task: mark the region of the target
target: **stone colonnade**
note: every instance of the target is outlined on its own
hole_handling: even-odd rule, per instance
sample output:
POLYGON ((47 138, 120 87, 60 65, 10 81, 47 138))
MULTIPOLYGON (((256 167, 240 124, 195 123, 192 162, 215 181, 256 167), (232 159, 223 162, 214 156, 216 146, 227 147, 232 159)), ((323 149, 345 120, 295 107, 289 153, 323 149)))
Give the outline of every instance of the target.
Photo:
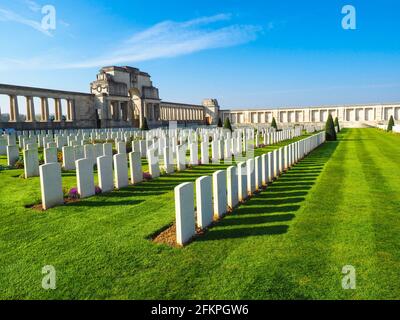
POLYGON ((332 107, 305 108, 285 109, 235 110, 222 110, 222 120, 229 117, 233 124, 257 124, 270 123, 274 117, 277 122, 286 124, 295 123, 314 123, 325 122, 330 114, 333 118, 338 117, 339 121, 350 124, 369 124, 374 125, 380 122, 389 120, 392 115, 396 121, 400 121, 400 104, 386 104, 384 105, 360 105, 332 107))
POLYGON ((204 122, 204 107, 199 105, 195 105, 183 104, 174 103, 162 102, 160 108, 160 120, 165 121, 191 121, 204 122))
POLYGON ((8 96, 9 100, 9 122, 22 122, 21 115, 21 110, 18 102, 20 97, 24 98, 26 102, 26 117, 25 122, 37 122, 35 121, 46 122, 52 121, 56 122, 67 121, 72 122, 76 120, 76 111, 75 109, 76 95, 89 96, 90 95, 61 91, 17 86, 5 85, 0 85, 0 94, 8 96), (54 100, 54 119, 51 119, 49 109, 49 101, 54 100), (40 119, 36 119, 35 102, 35 98, 37 98, 36 102, 39 102, 40 106, 39 111, 40 115, 40 119), (66 107, 66 111, 63 115, 62 101, 65 101, 66 107))
MULTIPOLYGON (((41 97, 37 97, 40 98, 40 121, 45 122, 50 121, 49 108, 49 99, 54 99, 55 111, 54 117, 54 121, 59 122, 63 121, 63 118, 61 98, 41 97)), ((8 95, 10 102, 10 117, 9 122, 20 122, 20 109, 18 103, 18 95, 8 95)), ((26 100, 26 122, 34 122, 38 119, 36 119, 34 96, 24 96, 26 100)), ((75 121, 75 109, 74 100, 66 98, 67 108, 65 117, 65 121, 75 121)))

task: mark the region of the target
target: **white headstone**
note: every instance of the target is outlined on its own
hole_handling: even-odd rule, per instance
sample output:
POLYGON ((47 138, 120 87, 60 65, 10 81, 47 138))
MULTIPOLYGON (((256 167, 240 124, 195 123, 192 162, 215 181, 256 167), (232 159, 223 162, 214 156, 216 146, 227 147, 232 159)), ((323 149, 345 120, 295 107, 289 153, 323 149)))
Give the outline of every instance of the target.
POLYGON ((255 182, 255 163, 254 159, 248 159, 246 164, 247 172, 247 190, 249 195, 252 195, 256 189, 255 182))
POLYGON ((273 160, 274 155, 273 152, 270 152, 267 154, 268 158, 268 182, 272 182, 274 179, 274 158, 273 160))
POLYGON ((132 142, 132 152, 139 152, 140 154, 140 145, 139 141, 135 140, 133 141, 132 142))
POLYGON ((194 185, 191 181, 177 186, 174 190, 175 196, 176 227, 176 240, 178 245, 184 245, 190 241, 195 234, 195 227, 194 204, 194 185))
POLYGON ((7 148, 8 142, 6 137, 0 137, 0 155, 6 155, 7 153, 7 148))
POLYGON ((7 154, 8 166, 12 166, 18 161, 19 157, 19 150, 17 146, 13 145, 9 145, 8 147, 7 145, 7 154))
POLYGON ((30 150, 25 150, 23 151, 24 165, 25 178, 34 177, 40 176, 39 175, 39 164, 38 153, 37 149, 32 149, 30 150))
POLYGON ((46 210, 59 204, 64 204, 64 199, 62 187, 61 168, 59 163, 49 163, 39 166, 40 180, 42 201, 42 206, 44 210, 46 210))
POLYGON ((164 163, 164 169, 167 174, 170 174, 174 172, 174 165, 173 158, 173 154, 170 148, 168 147, 164 147, 163 153, 164 163))
POLYGON ((44 160, 46 164, 50 163, 54 163, 58 162, 58 151, 57 147, 52 147, 50 148, 45 148, 43 152, 44 152, 44 160))
POLYGON ((153 179, 156 178, 158 178, 160 175, 160 171, 158 158, 156 155, 157 150, 153 148, 152 148, 147 151, 147 158, 148 162, 149 172, 153 179))
POLYGON ((279 153, 277 149, 276 148, 273 152, 274 168, 274 178, 278 178, 279 174, 280 174, 279 171, 279 153))
POLYGON ((99 157, 103 156, 104 155, 103 148, 103 144, 101 144, 97 143, 99 144, 94 144, 95 155, 96 159, 99 157))
POLYGON ((146 157, 147 153, 147 148, 146 141, 144 140, 140 140, 140 149, 141 157, 146 157))
POLYGON ((201 163, 202 165, 209 164, 209 145, 208 141, 206 141, 201 143, 201 163))
POLYGON ((218 141, 214 140, 211 143, 212 159, 212 163, 215 164, 219 163, 218 146, 218 141))
POLYGON ((209 226, 213 221, 213 214, 212 191, 212 176, 205 176, 197 179, 196 182, 196 192, 197 214, 197 223, 199 227, 203 229, 209 226))
POLYGON ((239 162, 237 166, 238 182, 238 193, 239 201, 244 201, 246 200, 248 196, 247 187, 247 170, 245 161, 240 163, 239 162))
POLYGON ((213 186, 214 214, 217 218, 221 218, 227 211, 227 188, 226 183, 227 185, 226 176, 226 171, 222 170, 220 170, 213 173, 213 186))
POLYGON ((84 147, 82 146, 73 146, 75 155, 75 157, 74 155, 75 161, 80 159, 84 159, 85 158, 84 147))
POLYGON ((110 156, 102 156, 97 158, 97 163, 98 179, 99 187, 101 188, 102 192, 109 192, 113 190, 114 189, 113 172, 113 158, 110 156))
POLYGON ((142 182, 143 180, 143 173, 142 168, 140 151, 137 151, 129 153, 129 160, 130 166, 131 182, 132 184, 136 184, 142 182))
POLYGON ((75 168, 75 154, 74 147, 69 146, 65 146, 62 148, 63 158, 63 168, 66 170, 74 170, 75 168))
POLYGON ((255 168, 255 186, 257 191, 261 190, 262 186, 262 160, 260 156, 258 156, 254 158, 255 168))
POLYGON ((80 197, 83 198, 89 197, 95 195, 95 190, 93 170, 93 165, 91 159, 83 159, 75 160, 76 170, 77 186, 80 197))
POLYGON ((117 189, 126 188, 129 184, 128 171, 128 167, 126 153, 120 153, 113 156, 114 163, 115 187, 117 189))
POLYGON ((108 156, 112 157, 113 155, 112 144, 110 143, 104 143, 103 146, 103 154, 104 156, 108 156))
POLYGON ((238 204, 238 182, 237 167, 233 166, 227 168, 227 202, 228 206, 232 209, 235 208, 238 204))
POLYGON ((189 145, 190 155, 190 164, 193 166, 197 166, 198 164, 198 144, 194 142, 189 145))
POLYGON ((118 154, 126 154, 126 143, 123 141, 121 141, 116 144, 118 154))
POLYGON ((223 140, 218 140, 218 159, 220 160, 224 160, 224 146, 225 144, 223 140))
POLYGON ((86 144, 88 145, 84 145, 84 154, 85 158, 90 160, 93 166, 96 162, 96 159, 95 154, 94 145, 90 144, 86 144))
POLYGON ((185 145, 180 145, 176 147, 176 151, 177 169, 179 171, 184 171, 186 168, 186 149, 185 145))

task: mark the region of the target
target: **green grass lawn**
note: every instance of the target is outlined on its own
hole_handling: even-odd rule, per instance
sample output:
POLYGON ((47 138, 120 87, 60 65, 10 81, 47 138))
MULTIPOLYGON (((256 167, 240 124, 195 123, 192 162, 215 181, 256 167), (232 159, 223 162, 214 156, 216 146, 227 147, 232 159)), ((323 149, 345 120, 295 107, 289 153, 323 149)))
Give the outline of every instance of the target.
MULTIPOLYGON (((400 136, 371 129, 352 129, 341 132, 338 142, 329 142, 319 148, 268 188, 237 209, 204 235, 183 249, 173 248, 151 242, 147 237, 174 221, 173 187, 180 183, 190 181, 226 166, 218 165, 201 166, 152 181, 42 212, 24 208, 40 199, 39 178, 25 180, 18 177, 23 170, 4 171, 0 173, 0 298, 7 299, 367 299, 400 298, 400 174, 400 136), (57 272, 57 290, 44 291, 41 286, 42 276, 41 270, 44 265, 53 265, 57 272), (354 265, 357 273, 357 290, 343 290, 341 286, 343 265, 354 265)), ((76 185, 74 172, 64 173, 63 184, 68 187, 76 185)), ((275 146, 255 151, 257 155, 272 150, 275 146)))

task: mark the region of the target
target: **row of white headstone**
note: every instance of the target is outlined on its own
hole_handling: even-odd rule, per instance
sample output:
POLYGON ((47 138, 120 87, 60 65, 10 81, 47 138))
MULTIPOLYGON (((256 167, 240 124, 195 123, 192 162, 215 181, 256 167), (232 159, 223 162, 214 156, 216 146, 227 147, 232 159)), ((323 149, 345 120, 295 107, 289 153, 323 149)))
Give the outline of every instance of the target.
MULTIPOLYGON (((392 131, 396 133, 400 133, 400 125, 396 125, 392 127, 392 131)), ((388 125, 386 124, 382 124, 384 125, 378 125, 377 127, 382 130, 387 131, 388 127, 388 125)))
MULTIPOLYGON (((93 143, 97 140, 108 141, 123 141, 127 142, 132 139, 143 140, 151 140, 154 138, 159 138, 165 136, 190 138, 194 136, 195 141, 206 134, 213 137, 215 141, 222 135, 226 136, 231 133, 220 128, 177 129, 168 129, 160 128, 147 131, 140 131, 136 129, 126 128, 115 130, 106 129, 78 130, 55 130, 55 132, 35 131, 27 131, 7 133, 0 135, 0 155, 6 155, 6 145, 15 146, 18 137, 18 144, 20 149, 24 150, 29 143, 35 145, 39 148, 43 148, 48 147, 50 143, 52 147, 56 147, 60 152, 63 146, 77 146, 89 143, 93 143)), ((257 131, 264 139, 264 145, 267 139, 266 135, 276 131, 272 128, 261 128, 257 131)), ((236 137, 244 132, 250 132, 255 130, 248 128, 241 128, 232 133, 232 137, 236 137)), ((286 132, 293 129, 289 128, 282 131, 286 132)), ((302 127, 296 127, 301 130, 302 127)))
MULTIPOLYGON (((132 152, 128 154, 129 162, 129 167, 126 153, 121 153, 113 155, 104 155, 96 158, 98 180, 99 186, 102 192, 109 192, 114 189, 120 189, 129 186, 129 170, 130 172, 130 179, 132 184, 136 184, 143 181, 143 175, 140 154, 139 152, 132 152)), ((56 162, 41 165, 39 168, 42 202, 43 209, 46 210, 57 205, 64 203, 64 196, 62 188, 61 165, 56 162)), ((93 165, 93 160, 86 158, 75 160, 77 186, 79 197, 84 198, 95 195, 95 189, 93 165)))
MULTIPOLYGON (((186 152, 187 140, 191 151, 195 149, 197 141, 203 140, 201 147, 202 152, 201 161, 204 164, 208 164, 208 141, 210 132, 204 132, 201 138, 197 139, 198 135, 188 136, 184 135, 181 137, 168 137, 162 136, 158 139, 141 140, 132 142, 132 151, 140 151, 141 157, 147 157, 147 151, 153 147, 157 149, 157 156, 167 156, 164 160, 169 159, 169 156, 164 154, 164 150, 176 150, 179 143, 186 147, 181 147, 181 153, 186 152), (170 149, 164 149, 167 145, 170 149)), ((217 163, 221 160, 230 158, 234 155, 241 154, 243 150, 247 150, 249 140, 254 141, 254 130, 248 130, 243 132, 228 134, 228 137, 212 132, 212 162, 217 163)), ((72 145, 62 147, 63 161, 63 168, 66 170, 75 170, 75 161, 84 158, 91 159, 94 165, 98 156, 113 156, 112 143, 98 143, 96 144, 72 145)), ((38 145, 34 143, 28 143, 24 145, 23 154, 25 173, 25 178, 34 177, 39 175, 39 164, 38 145)), ((299 127, 294 129, 290 129, 278 132, 264 132, 264 140, 267 140, 267 144, 273 144, 302 135, 299 127)), ((47 146, 43 150, 45 164, 56 162, 58 158, 58 148, 56 143, 52 142, 47 142, 47 146)), ((8 165, 12 166, 19 160, 19 151, 17 146, 7 146, 7 151, 8 165)), ((126 142, 115 139, 115 143, 118 153, 126 153, 126 142)), ((198 165, 197 152, 191 152, 191 165, 198 165)), ((179 161, 180 157, 176 157, 175 160, 179 170, 185 169, 185 163, 179 161)), ((256 147, 261 146, 258 142, 258 135, 256 135, 256 147)))
POLYGON ((189 182, 178 185, 175 189, 176 237, 176 241, 178 245, 185 245, 196 235, 196 223, 199 228, 204 229, 211 225, 214 220, 221 219, 228 210, 232 209, 247 198, 253 195, 255 191, 260 190, 265 187, 285 171, 295 164, 320 145, 325 142, 325 133, 322 132, 312 136, 290 144, 258 157, 237 164, 237 166, 232 166, 227 169, 214 172, 212 176, 206 176, 198 178, 195 183, 189 182), (194 194, 196 190, 196 211, 195 213, 194 194))
MULTIPOLYGON (((144 148, 147 150, 147 160, 151 178, 160 177, 162 167, 168 175, 175 171, 175 164, 178 171, 186 170, 186 150, 190 151, 190 165, 195 166, 199 164, 198 157, 199 144, 195 142, 175 146, 175 152, 168 146, 163 147, 163 167, 159 162, 159 144, 150 145, 148 151, 148 145, 142 141, 132 141, 132 151, 128 156, 129 162, 128 166, 125 142, 117 142, 117 154, 113 156, 111 143, 85 145, 81 147, 63 147, 63 167, 67 170, 76 169, 77 189, 81 198, 93 196, 95 192, 93 166, 97 164, 99 186, 102 192, 109 192, 115 188, 119 189, 129 186, 128 172, 130 167, 131 184, 135 184, 143 181, 143 175, 141 163, 141 156, 144 148), (83 148, 82 157, 77 159, 77 148, 83 148)), ((62 188, 61 167, 57 160, 57 148, 45 148, 45 165, 38 166, 38 153, 37 149, 24 150, 25 177, 40 176, 43 209, 47 209, 64 202, 62 188)), ((212 152, 212 159, 213 163, 219 163, 221 159, 232 160, 232 155, 242 154, 242 144, 245 148, 250 142, 241 137, 211 142, 212 152), (237 143, 233 150, 231 148, 237 139, 237 143)), ((209 164, 209 142, 200 142, 201 158, 201 164, 209 164)), ((277 136, 275 141, 286 138, 292 138, 297 132, 291 134, 284 132, 281 136, 277 136)))

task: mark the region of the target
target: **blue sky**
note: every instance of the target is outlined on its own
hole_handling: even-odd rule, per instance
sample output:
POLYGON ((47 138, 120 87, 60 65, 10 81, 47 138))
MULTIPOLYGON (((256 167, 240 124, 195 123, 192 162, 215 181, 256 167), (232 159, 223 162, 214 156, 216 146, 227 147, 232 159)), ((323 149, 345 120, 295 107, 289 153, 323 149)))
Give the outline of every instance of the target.
POLYGON ((217 98, 223 108, 293 106, 387 102, 400 101, 400 37, 400 2, 395 0, 341 1, 332 0, 320 1, 304 0, 256 1, 221 0, 177 1, 96 0, 82 1, 0 0, 0 83, 4 83, 87 92, 99 68, 105 64, 131 65, 151 74, 154 86, 158 86, 162 100, 193 103, 200 103, 203 98, 217 98), (41 26, 41 8, 49 3, 56 8, 56 30, 43 30, 41 26), (352 5, 356 8, 357 30, 342 29, 343 5, 352 5))

